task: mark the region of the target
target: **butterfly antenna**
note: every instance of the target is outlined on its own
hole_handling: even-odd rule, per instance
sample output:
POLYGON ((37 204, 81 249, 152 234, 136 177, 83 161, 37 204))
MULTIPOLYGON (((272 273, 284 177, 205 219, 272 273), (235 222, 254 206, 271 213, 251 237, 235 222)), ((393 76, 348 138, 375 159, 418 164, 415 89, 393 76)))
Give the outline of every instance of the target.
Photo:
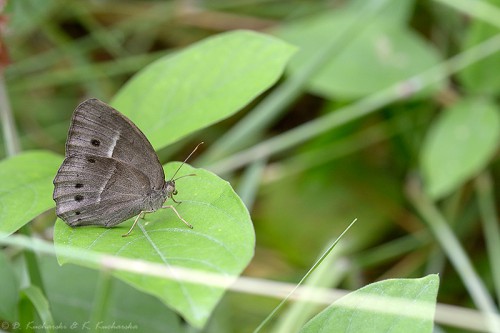
MULTIPOLYGON (((200 142, 192 151, 186 158, 178 168, 173 175, 171 179, 172 180, 173 180, 175 176, 181 168, 189 159, 196 151, 200 145, 204 144, 204 142, 200 142)), ((196 174, 188 174, 190 175, 185 175, 178 178, 175 180, 188 176, 192 176, 196 174)))

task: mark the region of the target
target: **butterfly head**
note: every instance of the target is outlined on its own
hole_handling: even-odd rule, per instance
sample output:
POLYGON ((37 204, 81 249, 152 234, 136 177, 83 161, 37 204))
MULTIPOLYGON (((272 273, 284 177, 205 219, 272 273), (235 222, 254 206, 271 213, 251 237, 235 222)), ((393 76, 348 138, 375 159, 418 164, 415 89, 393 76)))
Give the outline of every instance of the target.
POLYGON ((190 176, 194 176, 197 174, 189 174, 178 177, 174 179, 180 169, 193 154, 203 142, 200 142, 187 157, 177 169, 170 180, 166 181, 165 184, 164 188, 166 199, 171 198, 178 193, 176 189, 175 181, 181 178, 187 177, 190 176))
POLYGON ((188 174, 166 181, 165 184, 164 189, 166 198, 173 198, 173 196, 178 194, 178 192, 176 189, 176 180, 186 177, 192 176, 196 176, 196 174, 188 174))
POLYGON ((175 180, 173 179, 171 180, 166 181, 165 186, 166 199, 171 198, 178 193, 176 189, 175 180))

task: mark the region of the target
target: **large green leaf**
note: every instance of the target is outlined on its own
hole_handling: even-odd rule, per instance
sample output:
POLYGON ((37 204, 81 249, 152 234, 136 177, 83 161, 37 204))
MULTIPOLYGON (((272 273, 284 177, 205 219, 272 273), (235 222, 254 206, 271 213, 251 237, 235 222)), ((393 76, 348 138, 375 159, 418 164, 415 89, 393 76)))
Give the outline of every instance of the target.
POLYGON ((2 185, 0 188, 0 231, 10 234, 16 231, 38 215, 54 206, 54 202, 52 199, 53 186, 52 181, 62 161, 62 157, 53 153, 40 151, 34 151, 25 153, 3 160, 0 164, 0 182, 2 185))
POLYGON ((436 300, 439 283, 438 275, 430 275, 420 279, 393 279, 374 283, 353 292, 342 298, 331 305, 309 321, 302 329, 300 333, 337 332, 353 333, 392 332, 419 333, 432 332, 436 300))
POLYGON ((356 35, 342 48, 335 51, 322 69, 310 79, 308 86, 311 91, 329 99, 336 99, 341 98, 350 99, 362 97, 379 91, 416 74, 437 64, 440 60, 438 53, 421 38, 403 25, 400 17, 405 15, 405 10, 399 9, 400 1, 391 1, 398 4, 386 6, 381 15, 376 16, 369 22, 363 22, 364 30, 356 18, 360 9, 349 7, 308 17, 281 27, 274 32, 277 36, 295 45, 299 46, 300 50, 292 59, 289 67, 292 75, 300 71, 303 66, 313 59, 319 48, 333 38, 337 38, 339 33, 346 33, 346 27, 355 22, 356 35))
MULTIPOLYGON (((218 273, 229 276, 238 276, 253 256, 255 238, 252 224, 247 209, 228 183, 210 172, 184 165, 179 175, 195 173, 196 176, 183 178, 177 181, 178 194, 176 199, 183 202, 176 207, 182 217, 193 225, 195 229, 190 229, 178 219, 172 210, 167 209, 146 215, 145 222, 141 221, 129 237, 121 237, 131 225, 132 219, 111 229, 96 227, 71 228, 59 219, 56 223, 54 237, 59 263, 73 262, 56 246, 66 245, 124 257, 144 260, 169 266, 176 266, 218 273)), ((113 272, 114 275, 142 291, 152 294, 177 311, 192 325, 199 327, 204 325, 224 291, 220 288, 124 272, 113 272)), ((165 169, 166 175, 172 175, 180 163, 169 163, 165 169)))
POLYGON ((421 152, 421 169, 424 176, 427 191, 432 197, 437 198, 444 196, 481 170, 493 156, 498 147, 500 136, 500 116, 498 108, 493 102, 486 99, 477 99, 472 98, 462 100, 446 110, 436 121, 429 132, 421 152))
POLYGON ((122 88, 111 104, 129 117, 146 135, 155 149, 163 147, 195 131, 228 117, 238 111, 275 83, 282 73, 285 65, 296 48, 271 36, 248 31, 233 31, 204 40, 173 55, 158 60, 140 72, 122 88))

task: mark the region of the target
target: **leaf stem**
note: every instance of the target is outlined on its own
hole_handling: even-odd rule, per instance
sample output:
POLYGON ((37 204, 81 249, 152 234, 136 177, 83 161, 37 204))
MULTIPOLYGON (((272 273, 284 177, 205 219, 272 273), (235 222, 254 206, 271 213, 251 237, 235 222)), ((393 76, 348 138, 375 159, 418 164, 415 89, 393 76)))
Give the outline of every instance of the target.
POLYGON ((485 286, 476 272, 466 252, 457 239, 450 228, 446 220, 434 204, 423 191, 419 183, 416 179, 411 179, 408 184, 407 192, 409 199, 433 234, 462 280, 476 306, 480 309, 485 317, 486 324, 490 332, 500 332, 500 324, 496 317, 498 313, 493 300, 490 296, 485 286))
POLYGON ((9 100, 8 95, 6 91, 4 75, 4 71, 0 70, 0 116, 1 118, 7 154, 9 156, 13 156, 19 153, 21 149, 19 141, 19 137, 13 118, 9 100))
POLYGON ((256 160, 269 157, 305 142, 326 132, 373 113, 383 107, 389 104, 421 91, 432 84, 438 83, 453 74, 499 51, 500 47, 500 33, 493 37, 427 70, 408 79, 403 80, 385 89, 368 96, 354 103, 328 113, 321 117, 317 118, 284 133, 266 140, 252 147, 234 154, 206 167, 212 171, 219 174, 230 172, 256 160))
MULTIPOLYGON (((228 288, 235 292, 281 299, 289 295, 289 299, 302 300, 327 305, 349 293, 347 291, 336 289, 301 287, 287 283, 249 277, 241 276, 237 278, 209 272, 178 267, 167 267, 162 264, 135 259, 108 255, 85 249, 62 245, 58 245, 55 249, 54 244, 38 238, 27 237, 22 235, 9 235, 0 231, 0 245, 14 246, 40 253, 54 255, 57 249, 60 264, 66 262, 69 257, 75 262, 85 266, 105 268, 114 271, 121 271, 148 276, 153 276, 178 281, 180 277, 187 282, 220 288, 228 288), (295 295, 287 291, 298 289, 295 295), (171 271, 175 269, 175 274, 171 271), (314 297, 309 297, 310 293, 314 297)), ((458 328, 480 331, 486 331, 487 327, 483 314, 474 309, 467 308, 444 304, 437 304, 435 322, 458 328)), ((500 321, 500 316, 496 315, 496 320, 500 321)), ((25 313, 24 309, 19 313, 25 313)))
POLYGON ((359 25, 359 22, 367 22, 374 18, 388 2, 385 0, 374 3, 369 3, 365 5, 354 15, 350 21, 346 23, 341 31, 337 31, 333 34, 331 39, 327 40, 315 54, 313 58, 294 75, 289 77, 271 93, 250 113, 213 144, 209 148, 200 160, 201 163, 208 164, 213 162, 248 145, 271 123, 285 112, 287 107, 293 103, 303 90, 310 78, 323 68, 336 54, 341 53, 347 43, 351 42, 354 36, 368 27, 365 25, 359 25))
POLYGON ((487 253, 490 260, 490 264, 492 272, 493 282, 496 292, 497 301, 500 301, 500 264, 498 260, 500 257, 500 231, 498 218, 496 214, 495 201, 492 185, 493 181, 490 174, 487 172, 483 172, 475 181, 475 186, 477 194, 477 200, 482 220, 487 253))
POLYGON ((276 314, 288 300, 290 297, 304 282, 316 269, 325 259, 329 255, 340 240, 353 225, 358 219, 354 219, 351 223, 333 243, 329 247, 323 254, 314 264, 298 283, 282 301, 273 310, 261 323, 253 332, 256 333, 260 331, 276 314))
POLYGON ((258 190, 261 182, 262 176, 266 166, 266 160, 257 160, 251 164, 248 168, 246 168, 243 174, 240 182, 237 189, 237 192, 243 202, 249 211, 252 209, 256 196, 258 190))
MULTIPOLYGON (((2 121, 7 153, 8 156, 13 156, 17 154, 21 151, 19 136, 15 125, 5 84, 4 75, 4 71, 0 69, 0 116, 2 121)), ((43 281, 40 271, 36 255, 30 251, 24 251, 25 264, 24 268, 30 279, 30 283, 39 288, 41 292, 45 293, 43 281)), ((24 225, 19 231, 26 236, 30 236, 31 232, 28 225, 24 225)))
POLYGON ((90 319, 90 323, 97 329, 98 323, 103 321, 105 318, 112 288, 112 279, 110 269, 104 268, 100 270, 99 278, 96 289, 94 295, 94 299, 93 306, 90 319))

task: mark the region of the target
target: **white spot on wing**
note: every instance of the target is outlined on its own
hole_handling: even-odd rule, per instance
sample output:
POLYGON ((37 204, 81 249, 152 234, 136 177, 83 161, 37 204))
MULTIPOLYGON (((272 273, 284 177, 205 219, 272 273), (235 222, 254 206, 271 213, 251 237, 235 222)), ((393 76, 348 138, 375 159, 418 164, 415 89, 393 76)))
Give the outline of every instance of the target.
POLYGON ((113 139, 107 152, 107 156, 110 157, 112 157, 114 149, 117 143, 119 136, 119 134, 117 134, 111 139, 113 139))

